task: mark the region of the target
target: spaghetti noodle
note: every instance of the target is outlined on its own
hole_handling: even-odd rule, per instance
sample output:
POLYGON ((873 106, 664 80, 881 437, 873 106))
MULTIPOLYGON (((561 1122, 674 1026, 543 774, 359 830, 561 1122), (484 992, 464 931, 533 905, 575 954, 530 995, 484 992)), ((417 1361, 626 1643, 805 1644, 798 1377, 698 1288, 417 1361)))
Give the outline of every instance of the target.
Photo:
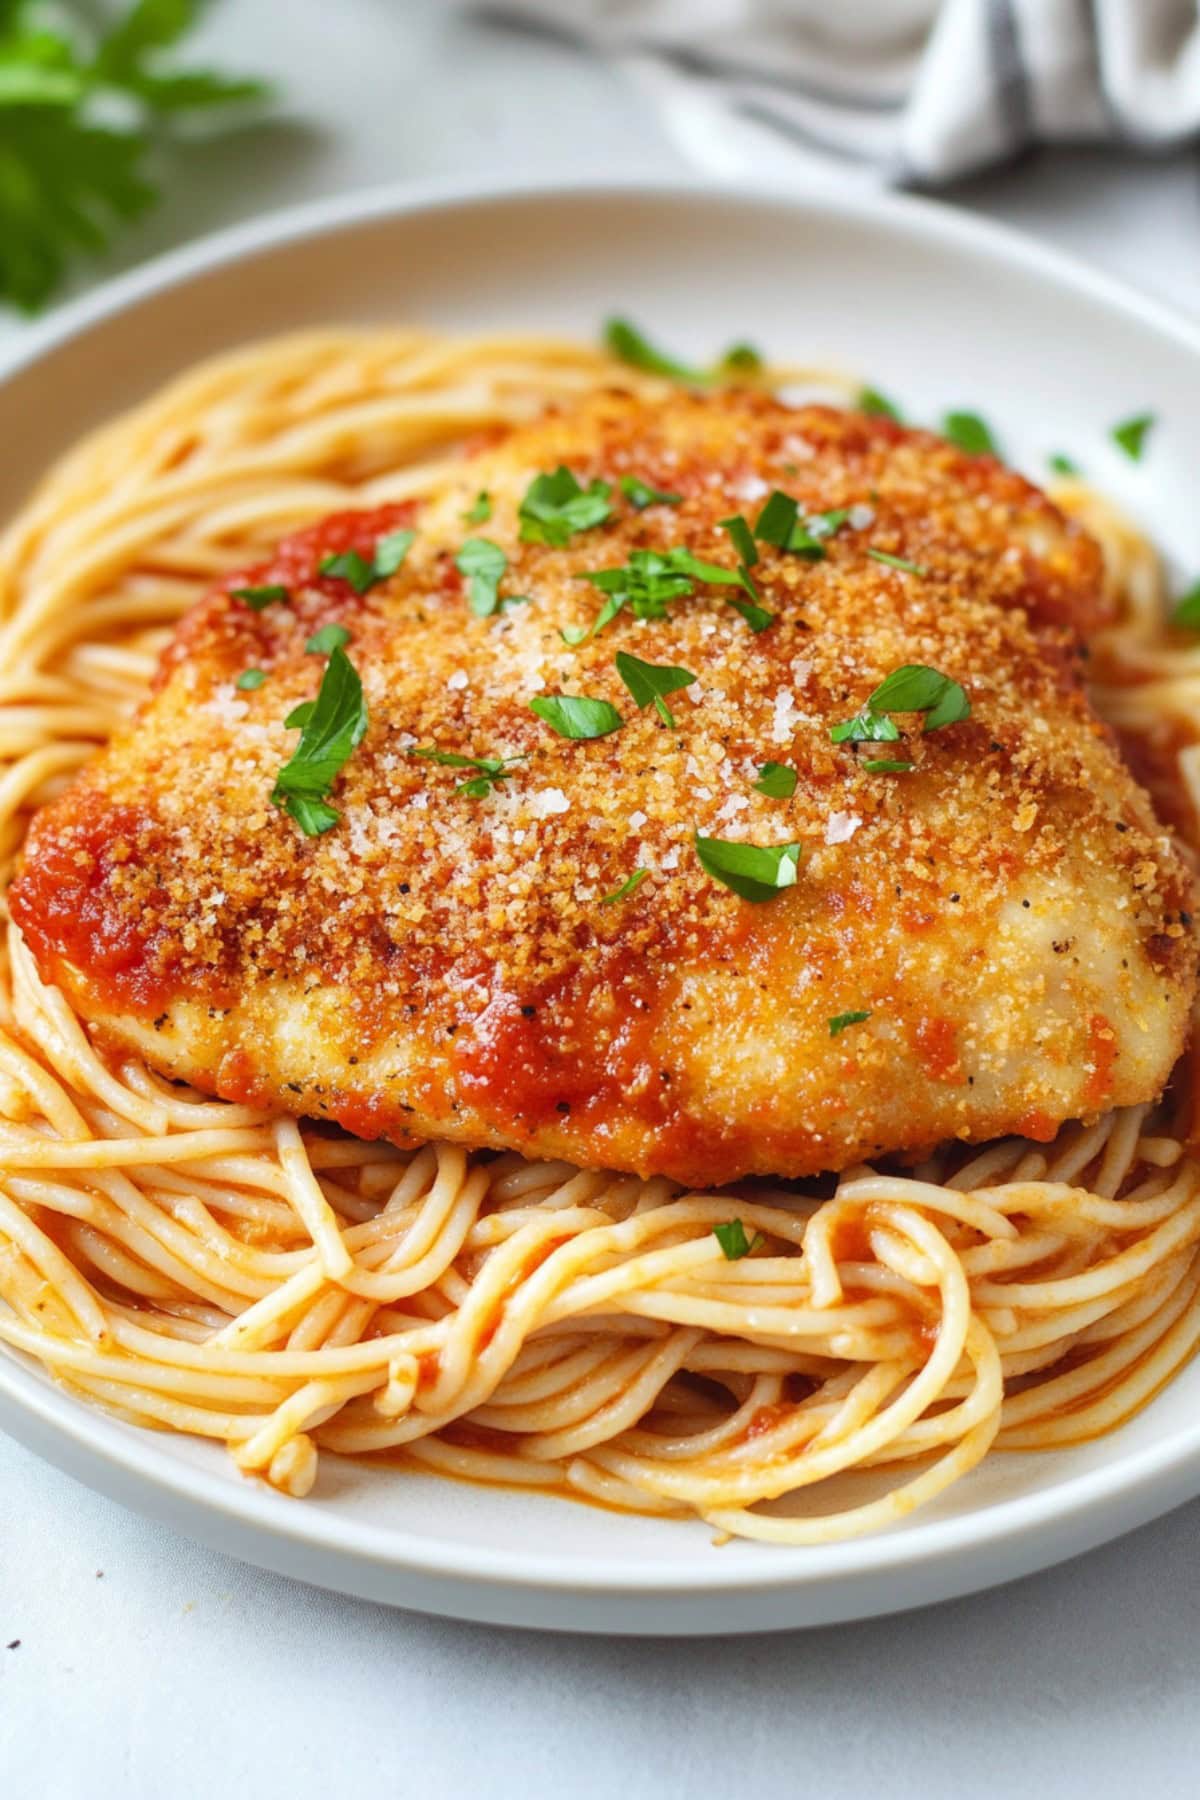
MULTIPOLYGON (((1132 1108, 1064 1129, 1050 1146, 1010 1139, 973 1152, 953 1145, 908 1175, 851 1168, 829 1194, 757 1184, 729 1195, 434 1143, 409 1153, 201 1096, 168 1083, 133 1059, 105 1059, 9 925, 0 1009, 0 1338, 84 1398, 130 1421, 224 1441, 238 1467, 298 1496, 313 1488, 319 1453, 380 1454, 461 1477, 566 1491, 629 1510, 701 1516, 722 1532, 801 1545, 870 1531, 896 1521, 970 1470, 990 1448, 1049 1449, 1110 1430, 1158 1390, 1200 1341, 1200 1169, 1189 1154, 1188 1081, 1160 1109, 1132 1108), (764 1242, 755 1255, 728 1261, 713 1230, 735 1216, 764 1242), (865 1496, 825 1484, 861 1473, 865 1496)), ((7 534, 0 557, 0 879, 7 886, 32 811, 56 794, 142 696, 173 623, 216 579, 263 556, 283 533, 334 510, 418 495, 467 437, 585 393, 614 374, 604 355, 574 345, 498 338, 451 342, 426 333, 330 332, 263 345, 207 365, 80 446, 53 471, 7 534)), ((1097 656, 1100 706, 1167 784, 1200 716, 1200 654, 1167 638, 1153 551, 1081 489, 1061 496, 1100 536, 1125 607, 1097 656)), ((1184 749, 1175 813, 1187 827, 1200 789, 1200 753, 1184 749)), ((622 383, 653 395, 662 384, 622 370, 622 383)))

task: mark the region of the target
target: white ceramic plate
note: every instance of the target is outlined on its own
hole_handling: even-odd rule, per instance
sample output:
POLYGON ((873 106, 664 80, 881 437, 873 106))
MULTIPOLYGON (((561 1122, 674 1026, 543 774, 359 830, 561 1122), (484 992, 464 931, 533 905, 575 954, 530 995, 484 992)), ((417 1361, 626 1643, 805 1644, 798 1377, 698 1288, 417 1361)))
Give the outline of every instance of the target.
MULTIPOLYGON (((383 193, 301 209, 192 247, 67 308, 0 364, 0 443, 22 446, 0 466, 0 513, 17 505, 32 476, 83 432, 200 358, 255 336, 329 322, 418 321, 453 329, 546 327, 590 336, 610 310, 626 311, 678 352, 702 360, 734 339, 751 339, 773 355, 858 370, 921 418, 961 405, 986 414, 1013 459, 1043 476, 1047 451, 1064 450, 1156 532, 1183 569, 1200 571, 1200 515, 1192 495, 1200 454, 1200 333, 1155 305, 1044 249, 950 210, 898 198, 788 198, 691 189, 574 187, 569 191, 383 193), (1161 415, 1143 464, 1130 464, 1107 437, 1113 421, 1148 408, 1161 415)), ((705 1633, 784 1628, 883 1613, 992 1585, 1085 1550, 1200 1493, 1200 1362, 1113 1437, 1052 1456, 993 1458, 932 1507, 887 1534, 825 1548, 787 1550, 736 1542, 717 1550, 703 1524, 631 1518, 552 1498, 467 1485, 325 1458, 317 1496, 297 1504, 236 1475, 219 1448, 124 1426, 60 1393, 38 1371, 0 1353, 0 1422, 18 1438, 92 1486, 241 1558, 350 1594, 483 1621, 594 1631, 705 1633)))

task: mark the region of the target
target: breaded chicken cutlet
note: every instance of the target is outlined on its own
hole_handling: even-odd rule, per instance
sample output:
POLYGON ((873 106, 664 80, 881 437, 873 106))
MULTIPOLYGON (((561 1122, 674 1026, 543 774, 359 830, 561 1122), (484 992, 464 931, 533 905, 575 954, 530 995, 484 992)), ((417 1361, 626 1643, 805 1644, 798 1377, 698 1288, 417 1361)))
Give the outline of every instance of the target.
POLYGON ((404 1142, 433 1137, 712 1185, 748 1174, 802 1175, 1014 1132, 1048 1140, 1061 1122, 1159 1095, 1181 1050, 1196 975, 1190 876, 1084 695, 1083 644, 1106 615, 1098 547, 1018 474, 889 420, 732 392, 651 405, 616 392, 513 433, 462 464, 419 504, 337 517, 285 541, 274 558, 210 595, 181 624, 141 713, 32 827, 10 906, 41 969, 107 1042, 207 1091, 404 1142), (316 718, 285 723, 320 694, 316 718))

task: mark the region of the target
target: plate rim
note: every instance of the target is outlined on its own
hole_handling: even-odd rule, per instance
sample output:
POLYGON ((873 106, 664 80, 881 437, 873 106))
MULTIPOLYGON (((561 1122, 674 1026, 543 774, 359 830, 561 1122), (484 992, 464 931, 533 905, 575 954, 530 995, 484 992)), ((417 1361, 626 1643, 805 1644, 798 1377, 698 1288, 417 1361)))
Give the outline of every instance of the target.
MULTIPOLYGON (((576 1553, 505 1549, 411 1530, 356 1521, 313 1504, 299 1506, 252 1483, 200 1468, 159 1448, 156 1433, 127 1425, 73 1397, 20 1355, 0 1349, 0 1422, 20 1441, 22 1418, 52 1434, 62 1457, 38 1443, 35 1451, 75 1473, 71 1452, 96 1460, 113 1479, 149 1488, 187 1515, 212 1515, 303 1551, 427 1579, 439 1577, 512 1593, 662 1600, 821 1590, 849 1581, 964 1563, 974 1551, 998 1557, 1012 1541, 1070 1523, 1079 1539, 1072 1549, 1045 1542, 1011 1574, 1041 1567, 1149 1520, 1200 1490, 1200 1419, 1102 1468, 1070 1475, 1034 1492, 975 1507, 961 1516, 814 1547, 751 1546, 752 1559, 714 1557, 702 1572, 689 1561, 669 1566, 615 1549, 611 1562, 594 1569, 576 1553)), ((259 255, 368 224, 489 205, 585 200, 698 204, 737 201, 894 227, 939 246, 972 252, 1100 303, 1200 360, 1200 324, 1164 301, 1018 230, 929 198, 889 192, 842 192, 834 183, 720 182, 684 175, 560 180, 447 178, 380 185, 282 207, 176 247, 66 302, 0 349, 0 385, 37 368, 64 346, 128 309, 259 255)), ((982 1571, 956 1593, 1007 1578, 982 1571)))

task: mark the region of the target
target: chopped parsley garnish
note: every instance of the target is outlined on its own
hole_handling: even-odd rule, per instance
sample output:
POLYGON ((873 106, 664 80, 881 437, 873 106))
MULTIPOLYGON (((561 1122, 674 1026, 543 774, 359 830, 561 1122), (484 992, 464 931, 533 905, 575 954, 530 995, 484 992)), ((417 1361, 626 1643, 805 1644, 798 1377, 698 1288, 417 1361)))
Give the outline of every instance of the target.
POLYGON ((748 1237, 741 1218, 735 1218, 729 1222, 714 1226, 712 1230, 726 1260, 733 1261, 742 1259, 756 1250, 766 1241, 762 1233, 755 1233, 753 1238, 748 1237))
POLYGON ((436 747, 415 747, 408 750, 408 755, 457 769, 473 769, 479 773, 455 786, 454 794, 482 799, 497 785, 509 778, 512 768, 526 759, 524 754, 506 758, 481 758, 443 750, 436 747))
POLYGON ((498 585, 508 567, 506 553, 490 539, 474 537, 464 541, 455 560, 457 569, 468 580, 468 603, 473 614, 478 617, 488 617, 496 611, 499 602, 498 585))
POLYGON ((604 523, 611 515, 611 484, 598 479, 593 480, 585 490, 571 471, 563 464, 552 472, 540 474, 533 480, 520 504, 519 512, 521 541, 563 547, 572 535, 604 523))
POLYGON ((829 1034, 831 1038, 836 1037, 847 1027, 867 1021, 871 1016, 870 1011, 861 1010, 859 1011, 848 1011, 831 1017, 828 1021, 829 1034))
POLYGON ((279 584, 265 584, 267 585, 238 587, 229 590, 232 597, 241 599, 255 612, 261 611, 273 603, 287 603, 290 599, 290 591, 287 586, 279 584))
POLYGON ((237 678, 235 685, 237 689, 244 691, 254 691, 263 685, 267 679, 266 672, 258 668, 251 668, 242 672, 237 678))
POLYGON ((944 415, 942 422, 942 434, 959 448, 971 455, 988 454, 999 457, 1000 453, 998 445, 987 423, 977 414, 967 411, 951 411, 944 415))
POLYGON ((328 654, 338 647, 343 647, 351 641, 351 632, 343 625, 331 622, 320 628, 307 642, 305 648, 308 653, 328 654))
POLYGON ((1145 413, 1128 418, 1114 426, 1111 433, 1113 440, 1132 461, 1141 461, 1147 435, 1156 422, 1156 415, 1152 413, 1145 413))
POLYGON ((695 582, 740 586, 751 597, 750 602, 731 601, 756 631, 763 629, 774 617, 756 604, 758 596, 748 569, 744 565, 735 570, 702 561, 682 546, 663 551, 634 550, 627 565, 582 573, 579 578, 599 588, 608 598, 590 627, 565 627, 560 635, 573 647, 602 631, 627 605, 637 619, 663 618, 671 601, 692 595, 695 582))
POLYGON ((859 390, 856 400, 857 409, 868 414, 886 417, 898 422, 902 419, 902 414, 895 404, 880 391, 869 386, 864 386, 859 390))
POLYGON ((726 531, 741 562, 748 568, 758 562, 758 551, 753 534, 745 518, 740 513, 720 521, 720 528, 726 531))
POLYGON ((1053 453, 1048 458, 1048 464, 1053 473, 1066 477, 1078 477, 1081 473, 1080 466, 1064 453, 1053 453))
POLYGON ((624 722, 618 710, 607 700, 586 696, 539 696, 529 702, 530 709, 562 737, 579 740, 596 739, 619 729, 624 722))
POLYGON ((921 712, 925 714, 924 731, 927 733, 970 717, 970 703, 961 685, 930 667, 923 665, 904 665, 887 676, 868 699, 868 707, 874 712, 921 712))
POLYGON ((301 727, 301 737, 289 761, 280 769, 271 799, 286 809, 308 837, 328 832, 338 821, 341 815, 326 803, 334 782, 367 730, 368 712, 360 678, 342 648, 336 647, 329 657, 316 698, 293 709, 284 723, 289 728, 301 727))
POLYGON ((688 365, 654 346, 628 319, 613 317, 606 322, 603 335, 606 347, 622 361, 633 367, 695 386, 708 386, 732 374, 758 373, 762 366, 762 357, 754 347, 745 343, 733 344, 712 367, 702 368, 688 365))
POLYGON ((606 906, 614 904, 631 896, 647 877, 650 872, 644 868, 637 868, 615 889, 602 897, 599 905, 606 906))
POLYGON ((899 740, 901 733, 893 721, 884 714, 875 714, 868 705, 855 717, 830 727, 829 735, 833 743, 853 742, 893 742, 899 740))
POLYGON ((887 742, 899 740, 900 733, 888 713, 920 712, 925 715, 923 730, 927 733, 970 717, 970 701, 961 685, 926 665, 904 665, 887 676, 869 697, 866 705, 856 717, 830 727, 829 735, 832 742, 887 742))
POLYGON ((744 899, 757 903, 773 899, 779 892, 796 884, 801 845, 796 843, 765 847, 706 837, 697 832, 693 840, 698 858, 707 873, 744 899))
POLYGON ((928 570, 921 566, 885 551, 869 547, 866 554, 873 559, 894 569, 923 578, 928 575, 928 570))
POLYGON ((492 516, 492 502, 489 492, 481 489, 472 505, 462 514, 463 522, 469 525, 475 525, 488 522, 492 516))
POLYGON ((681 667, 651 664, 625 651, 618 651, 615 658, 616 669, 640 710, 652 703, 668 728, 675 730, 675 718, 666 704, 664 696, 693 684, 697 678, 693 673, 681 667))
POLYGON ((1171 612, 1169 621, 1172 625, 1192 629, 1200 629, 1200 581, 1197 581, 1176 603, 1171 612))
POLYGON ((319 574, 346 580, 360 597, 373 586, 395 573, 402 565, 416 534, 414 530, 405 528, 383 535, 377 540, 372 557, 369 561, 356 550, 325 556, 319 564, 319 574))
POLYGON ((769 496, 762 508, 754 528, 754 535, 760 540, 788 552, 805 556, 812 560, 822 560, 828 555, 823 541, 834 533, 848 520, 850 508, 839 508, 805 517, 799 517, 798 502, 777 488, 769 496))
POLYGON ((682 496, 677 493, 657 489, 636 476, 625 475, 620 478, 621 491, 635 509, 641 511, 652 505, 667 505, 674 506, 682 503, 682 496))
POLYGON ((769 760, 760 768, 758 780, 752 784, 753 790, 767 797, 783 799, 789 798, 794 794, 798 779, 796 771, 791 767, 769 760))
POLYGON ((882 759, 864 759, 860 765, 864 771, 871 773, 889 773, 910 772, 914 765, 910 762, 902 760, 882 759))

